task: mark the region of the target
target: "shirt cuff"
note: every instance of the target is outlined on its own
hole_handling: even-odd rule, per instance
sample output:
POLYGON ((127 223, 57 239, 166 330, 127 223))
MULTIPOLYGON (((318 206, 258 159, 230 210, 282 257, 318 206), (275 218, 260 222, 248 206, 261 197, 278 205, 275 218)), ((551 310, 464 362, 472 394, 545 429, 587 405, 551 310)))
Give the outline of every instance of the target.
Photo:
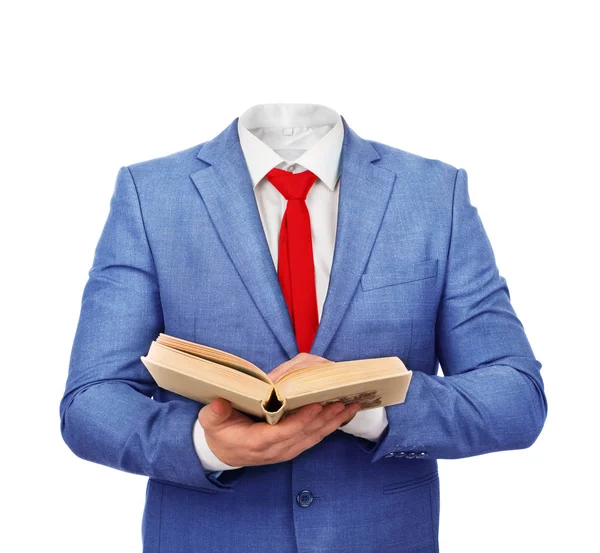
POLYGON ((347 433, 376 442, 388 425, 387 413, 384 407, 377 407, 358 411, 351 421, 338 428, 347 433))
POLYGON ((204 431, 198 420, 196 419, 193 430, 193 442, 196 453, 204 469, 208 471, 221 471, 241 468, 242 467, 228 465, 220 460, 211 450, 206 441, 204 431))

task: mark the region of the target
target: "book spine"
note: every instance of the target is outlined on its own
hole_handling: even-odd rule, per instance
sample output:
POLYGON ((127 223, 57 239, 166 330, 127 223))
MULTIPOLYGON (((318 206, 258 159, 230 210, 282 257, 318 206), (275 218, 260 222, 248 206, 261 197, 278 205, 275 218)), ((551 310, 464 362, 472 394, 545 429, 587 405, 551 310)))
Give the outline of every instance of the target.
POLYGON ((266 399, 261 403, 261 407, 265 421, 269 424, 272 425, 276 424, 282 417, 286 411, 287 402, 285 398, 280 396, 276 387, 273 387, 270 397, 266 399), (272 410, 274 404, 277 408, 277 410, 272 410))

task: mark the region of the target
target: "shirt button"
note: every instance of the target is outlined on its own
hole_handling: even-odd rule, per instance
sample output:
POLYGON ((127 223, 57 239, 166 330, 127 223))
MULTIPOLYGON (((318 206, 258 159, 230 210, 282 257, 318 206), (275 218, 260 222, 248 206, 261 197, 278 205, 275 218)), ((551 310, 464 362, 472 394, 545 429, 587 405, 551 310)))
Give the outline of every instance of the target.
POLYGON ((287 170, 289 171, 293 171, 294 170, 296 166, 293 164, 289 166, 288 166, 287 170))
POLYGON ((309 507, 312 503, 314 498, 311 492, 307 490, 304 490, 297 494, 296 498, 296 502, 297 502, 299 506, 304 508, 309 507))

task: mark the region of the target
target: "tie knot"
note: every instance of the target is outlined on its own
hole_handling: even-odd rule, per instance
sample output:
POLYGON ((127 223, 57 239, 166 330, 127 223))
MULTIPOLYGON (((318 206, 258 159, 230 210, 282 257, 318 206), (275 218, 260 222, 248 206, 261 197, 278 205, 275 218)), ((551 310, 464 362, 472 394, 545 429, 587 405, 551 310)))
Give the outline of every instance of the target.
POLYGON ((286 200, 296 199, 305 200, 311 187, 317 179, 317 175, 308 170, 298 173, 294 173, 278 168, 272 168, 266 175, 267 180, 283 195, 286 200))

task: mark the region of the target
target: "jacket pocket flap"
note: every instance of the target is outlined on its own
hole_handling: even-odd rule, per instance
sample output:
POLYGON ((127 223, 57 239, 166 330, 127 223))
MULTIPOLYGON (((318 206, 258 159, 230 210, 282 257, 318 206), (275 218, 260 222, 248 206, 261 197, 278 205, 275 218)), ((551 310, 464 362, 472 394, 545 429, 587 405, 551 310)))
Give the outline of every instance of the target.
POLYGON ((396 268, 390 271, 379 272, 377 271, 364 273, 361 278, 361 286, 364 291, 378 288, 416 281, 437 276, 438 266, 438 258, 426 260, 417 263, 396 268))

